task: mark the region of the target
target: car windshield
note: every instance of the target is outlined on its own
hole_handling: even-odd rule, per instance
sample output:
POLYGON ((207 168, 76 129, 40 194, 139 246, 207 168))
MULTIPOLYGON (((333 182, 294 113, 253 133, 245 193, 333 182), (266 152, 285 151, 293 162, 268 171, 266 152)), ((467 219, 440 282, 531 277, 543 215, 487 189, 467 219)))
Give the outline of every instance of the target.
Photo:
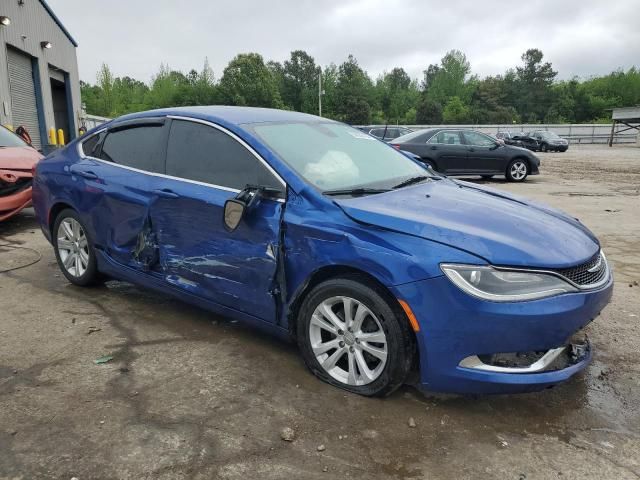
POLYGON ((313 122, 301 122, 299 123, 263 123, 248 126, 267 146, 300 175, 322 191, 362 188, 388 189, 409 178, 419 176, 430 176, 427 171, 393 148, 367 134, 349 126, 337 123, 313 122))
POLYGON ((5 147, 22 147, 29 146, 22 139, 12 132, 4 127, 0 127, 0 148, 5 147))
POLYGON ((544 131, 546 132, 541 132, 540 134, 543 138, 552 139, 556 139, 560 138, 556 133, 552 132, 544 131))

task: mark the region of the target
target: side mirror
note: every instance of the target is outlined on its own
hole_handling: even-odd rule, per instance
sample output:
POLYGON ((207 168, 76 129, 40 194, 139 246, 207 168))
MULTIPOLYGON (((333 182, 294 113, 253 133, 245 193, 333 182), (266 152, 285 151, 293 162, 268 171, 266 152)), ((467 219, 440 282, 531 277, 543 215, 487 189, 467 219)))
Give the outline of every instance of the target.
POLYGON ((228 231, 234 231, 239 225, 243 217, 247 207, 246 203, 240 200, 236 199, 228 199, 224 205, 224 224, 228 231))

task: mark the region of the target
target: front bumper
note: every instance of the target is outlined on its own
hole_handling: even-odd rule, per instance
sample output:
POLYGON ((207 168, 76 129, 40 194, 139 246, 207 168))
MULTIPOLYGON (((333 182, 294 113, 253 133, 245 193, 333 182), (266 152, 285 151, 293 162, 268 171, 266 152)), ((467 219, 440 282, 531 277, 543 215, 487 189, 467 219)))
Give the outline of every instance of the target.
POLYGON ((25 208, 30 207, 32 200, 32 188, 28 186, 28 188, 11 195, 4 197, 0 197, 0 221, 7 219, 14 215, 15 215, 25 208))
MULTIPOLYGON (((516 393, 540 390, 564 381, 587 366, 593 355, 588 343, 575 342, 571 337, 595 318, 610 300, 613 288, 612 276, 605 286, 595 291, 572 293, 534 301, 508 303, 489 302, 472 297, 454 286, 445 276, 398 286, 394 293, 410 305, 420 324, 420 331, 416 333, 420 358, 420 376, 422 387, 434 391, 469 394, 480 393, 516 393), (480 368, 474 356, 484 364, 492 364, 487 359, 514 352, 546 352, 573 344, 573 354, 563 359, 557 358, 546 366, 526 371, 480 368)), ((561 349, 564 356, 572 350, 561 349)), ((527 363, 515 367, 527 367, 527 363)))

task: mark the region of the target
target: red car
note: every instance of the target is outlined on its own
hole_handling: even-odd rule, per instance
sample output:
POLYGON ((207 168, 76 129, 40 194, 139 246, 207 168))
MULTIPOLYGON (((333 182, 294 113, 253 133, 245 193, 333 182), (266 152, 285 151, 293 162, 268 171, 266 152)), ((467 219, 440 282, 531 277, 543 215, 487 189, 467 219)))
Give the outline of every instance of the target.
POLYGON ((18 136, 9 130, 0 126, 0 222, 16 214, 25 208, 31 205, 32 193, 32 169, 43 156, 18 136))

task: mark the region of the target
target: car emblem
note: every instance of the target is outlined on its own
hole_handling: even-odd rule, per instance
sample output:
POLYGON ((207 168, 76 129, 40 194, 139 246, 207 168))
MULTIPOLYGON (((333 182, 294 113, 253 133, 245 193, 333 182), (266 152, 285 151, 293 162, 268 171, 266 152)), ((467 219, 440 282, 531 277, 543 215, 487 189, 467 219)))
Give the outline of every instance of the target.
POLYGON ((587 270, 589 273, 593 273, 599 271, 601 267, 602 263, 602 258, 603 257, 599 256, 597 261, 595 265, 587 270))

